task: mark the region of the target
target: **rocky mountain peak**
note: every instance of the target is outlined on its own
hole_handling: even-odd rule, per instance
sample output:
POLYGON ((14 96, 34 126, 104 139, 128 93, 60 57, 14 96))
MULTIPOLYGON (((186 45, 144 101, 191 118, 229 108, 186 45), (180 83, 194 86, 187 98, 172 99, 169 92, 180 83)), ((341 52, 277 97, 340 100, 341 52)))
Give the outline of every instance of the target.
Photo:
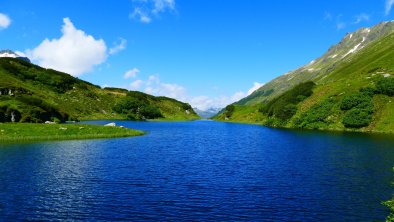
POLYGON ((8 49, 6 50, 0 50, 0 58, 3 57, 11 58, 15 58, 23 60, 30 63, 31 62, 29 58, 19 55, 13 51, 8 49))

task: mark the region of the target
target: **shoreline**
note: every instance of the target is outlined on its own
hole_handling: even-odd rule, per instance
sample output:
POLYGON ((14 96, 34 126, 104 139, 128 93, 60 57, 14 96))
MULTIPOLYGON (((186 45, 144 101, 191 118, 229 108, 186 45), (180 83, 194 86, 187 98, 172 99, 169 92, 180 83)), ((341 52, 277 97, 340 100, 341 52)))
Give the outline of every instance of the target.
POLYGON ((316 129, 302 128, 282 127, 277 127, 267 126, 262 123, 256 122, 231 121, 219 120, 213 119, 213 121, 215 121, 227 123, 232 123, 243 124, 254 125, 263 126, 268 128, 277 129, 293 130, 302 131, 309 131, 322 132, 341 133, 351 133, 368 134, 379 135, 394 136, 394 131, 378 131, 374 130, 366 131, 354 129, 316 129))
POLYGON ((114 127, 86 124, 47 124, 25 123, 2 123, 0 126, 0 143, 14 143, 23 142, 46 141, 76 140, 100 139, 109 138, 119 138, 139 136, 146 135, 143 131, 126 128, 114 127))

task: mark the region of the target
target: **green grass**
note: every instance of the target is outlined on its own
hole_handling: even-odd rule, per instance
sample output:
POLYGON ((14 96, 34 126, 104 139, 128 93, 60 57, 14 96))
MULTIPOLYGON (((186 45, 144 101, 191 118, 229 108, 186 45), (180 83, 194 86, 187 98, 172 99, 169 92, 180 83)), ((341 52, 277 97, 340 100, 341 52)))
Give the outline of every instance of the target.
POLYGON ((19 123, 11 124, 13 123, 4 123, 0 125, 0 142, 19 142, 32 141, 55 140, 63 140, 86 139, 111 138, 124 137, 140 136, 144 134, 144 132, 136 130, 117 127, 109 127, 96 125, 76 124, 41 124, 19 123))
POLYGON ((244 123, 262 123, 266 120, 267 116, 259 112, 259 106, 248 106, 234 105, 234 110, 231 116, 227 116, 223 113, 222 113, 218 115, 213 118, 214 120, 231 122, 244 123))
POLYGON ((146 105, 158 108, 165 119, 174 120, 190 120, 199 118, 197 114, 193 111, 190 105, 167 97, 156 97, 140 92, 130 92, 124 89, 108 88, 103 89, 90 83, 75 78, 67 74, 44 68, 17 59, 7 58, 0 58, 0 91, 6 91, 7 93, 0 95, 0 107, 5 111, 8 109, 16 110, 20 112, 22 116, 21 120, 27 122, 44 122, 48 120, 47 116, 51 117, 55 117, 61 120, 77 120, 128 119, 127 114, 120 112, 115 112, 113 107, 127 95, 140 100, 146 105), (14 95, 7 95, 10 88, 14 95))
MULTIPOLYGON (((314 67, 323 62, 320 58, 313 65, 314 69, 321 68, 319 72, 304 73, 304 68, 297 69, 293 74, 284 75, 266 84, 259 91, 273 89, 273 93, 268 96, 260 95, 258 91, 242 101, 241 105, 235 104, 235 110, 228 119, 222 114, 217 115, 214 119, 223 121, 253 123, 290 128, 298 128, 343 131, 373 132, 380 133, 394 133, 394 84, 394 34, 391 30, 390 33, 370 42, 356 53, 349 55, 345 58, 335 60, 327 59, 323 61, 332 61, 325 67, 314 67), (283 97, 298 82, 306 82, 311 80, 317 84, 311 96, 297 104, 297 112, 286 122, 274 120, 276 115, 270 117, 269 113, 258 114, 259 107, 266 107, 283 97), (367 102, 368 107, 361 107, 370 114, 358 120, 367 119, 366 124, 357 124, 357 129, 349 127, 349 120, 354 122, 355 116, 349 116, 348 110, 341 109, 341 103, 352 95, 364 89, 372 89, 372 96, 367 102), (330 104, 325 104, 330 100, 330 104)), ((280 107, 276 109, 279 113, 283 112, 285 105, 290 104, 289 100, 284 102, 280 107)))

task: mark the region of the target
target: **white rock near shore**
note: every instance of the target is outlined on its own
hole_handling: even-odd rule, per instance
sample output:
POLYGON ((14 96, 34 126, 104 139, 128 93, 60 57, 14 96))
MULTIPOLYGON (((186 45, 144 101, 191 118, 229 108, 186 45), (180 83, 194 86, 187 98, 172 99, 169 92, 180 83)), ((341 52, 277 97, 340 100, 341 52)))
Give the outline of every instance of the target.
POLYGON ((109 123, 103 126, 115 127, 116 125, 116 123, 112 122, 113 123, 109 123))

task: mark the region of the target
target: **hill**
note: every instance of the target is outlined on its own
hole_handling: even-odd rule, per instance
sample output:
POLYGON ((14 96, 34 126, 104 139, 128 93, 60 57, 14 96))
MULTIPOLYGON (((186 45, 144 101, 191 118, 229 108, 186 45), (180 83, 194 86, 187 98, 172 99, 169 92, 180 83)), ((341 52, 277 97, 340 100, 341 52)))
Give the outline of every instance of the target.
POLYGON ((182 120, 190 120, 199 118, 190 105, 165 97, 156 97, 143 93, 114 88, 102 88, 64 73, 53 70, 40 67, 21 59, 16 58, 2 57, 0 61, 0 122, 36 122, 55 121, 62 122, 70 120, 118 119, 142 120, 147 119, 182 120))
POLYGON ((285 74, 273 80, 262 87, 249 96, 228 107, 214 118, 221 120, 260 123, 270 126, 336 130, 349 130, 383 132, 394 132, 394 102, 392 97, 394 88, 394 21, 384 22, 370 28, 363 28, 353 33, 348 33, 340 43, 332 47, 323 56, 296 70, 285 74))

